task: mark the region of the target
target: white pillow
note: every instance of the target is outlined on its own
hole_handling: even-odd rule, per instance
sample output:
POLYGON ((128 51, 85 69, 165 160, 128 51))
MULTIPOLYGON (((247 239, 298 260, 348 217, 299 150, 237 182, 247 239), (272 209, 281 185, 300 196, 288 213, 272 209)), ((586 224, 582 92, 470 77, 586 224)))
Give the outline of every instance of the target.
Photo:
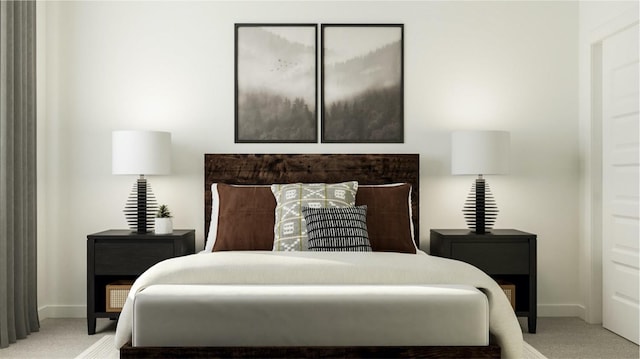
POLYGON ((214 244, 216 239, 218 222, 219 208, 219 195, 217 189, 217 183, 213 183, 211 186, 211 195, 212 199, 210 223, 209 230, 205 246, 204 252, 212 252, 214 244))

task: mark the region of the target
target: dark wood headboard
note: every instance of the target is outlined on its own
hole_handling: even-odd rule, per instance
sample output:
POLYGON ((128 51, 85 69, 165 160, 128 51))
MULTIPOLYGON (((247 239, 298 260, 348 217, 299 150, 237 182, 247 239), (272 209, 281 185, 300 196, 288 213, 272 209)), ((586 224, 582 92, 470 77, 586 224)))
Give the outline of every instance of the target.
POLYGON ((269 185, 275 183, 316 183, 320 182, 333 183, 355 180, 362 184, 410 183, 412 187, 411 197, 412 205, 412 219, 414 227, 414 238, 419 248, 419 154, 204 154, 205 220, 205 238, 207 238, 210 223, 211 209, 211 183, 242 184, 246 185, 253 184, 269 185))

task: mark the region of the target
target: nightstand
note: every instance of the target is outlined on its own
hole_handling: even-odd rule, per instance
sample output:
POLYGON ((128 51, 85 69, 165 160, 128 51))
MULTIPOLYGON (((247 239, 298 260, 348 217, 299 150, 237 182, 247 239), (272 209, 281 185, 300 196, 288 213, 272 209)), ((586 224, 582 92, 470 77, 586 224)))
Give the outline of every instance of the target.
POLYGON ((96 318, 104 318, 117 319, 120 312, 107 312, 106 303, 106 285, 121 280, 133 280, 154 264, 166 259, 195 253, 195 230, 175 230, 170 234, 157 235, 153 233, 140 234, 127 230, 109 230, 87 235, 87 315, 88 334, 95 334, 96 318))
POLYGON ((501 280, 515 284, 516 306, 515 310, 517 316, 528 318, 528 333, 536 333, 537 301, 536 256, 536 235, 512 229, 495 229, 486 234, 477 234, 465 229, 432 229, 430 243, 430 253, 434 255, 464 261, 479 268, 496 280, 501 280))

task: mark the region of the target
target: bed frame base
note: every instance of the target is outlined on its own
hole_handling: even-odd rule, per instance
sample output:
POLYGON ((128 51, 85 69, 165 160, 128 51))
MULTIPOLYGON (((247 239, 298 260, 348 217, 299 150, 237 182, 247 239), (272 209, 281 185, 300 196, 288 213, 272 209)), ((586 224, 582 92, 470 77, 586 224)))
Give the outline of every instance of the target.
POLYGON ((426 358, 500 358, 501 351, 499 345, 493 344, 486 346, 416 346, 394 347, 383 346, 373 347, 132 347, 130 341, 120 349, 120 359, 143 358, 295 358, 426 358))

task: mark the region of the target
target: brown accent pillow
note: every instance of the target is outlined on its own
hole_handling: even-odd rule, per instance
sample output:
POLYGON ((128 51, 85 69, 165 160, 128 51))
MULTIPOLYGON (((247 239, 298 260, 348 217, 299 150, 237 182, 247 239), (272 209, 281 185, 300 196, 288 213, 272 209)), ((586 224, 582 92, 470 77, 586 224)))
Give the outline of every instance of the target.
POLYGON ((409 207, 409 196, 411 188, 411 184, 402 184, 395 186, 372 186, 360 185, 356 197, 356 206, 367 205, 367 224, 370 243, 373 251, 387 252, 416 253, 416 248, 412 238, 411 227, 411 221, 409 207))
POLYGON ((272 250, 273 246, 276 201, 269 186, 262 187, 258 186, 235 186, 219 183, 217 186, 219 198, 219 212, 216 239, 212 251, 251 250, 272 250))

